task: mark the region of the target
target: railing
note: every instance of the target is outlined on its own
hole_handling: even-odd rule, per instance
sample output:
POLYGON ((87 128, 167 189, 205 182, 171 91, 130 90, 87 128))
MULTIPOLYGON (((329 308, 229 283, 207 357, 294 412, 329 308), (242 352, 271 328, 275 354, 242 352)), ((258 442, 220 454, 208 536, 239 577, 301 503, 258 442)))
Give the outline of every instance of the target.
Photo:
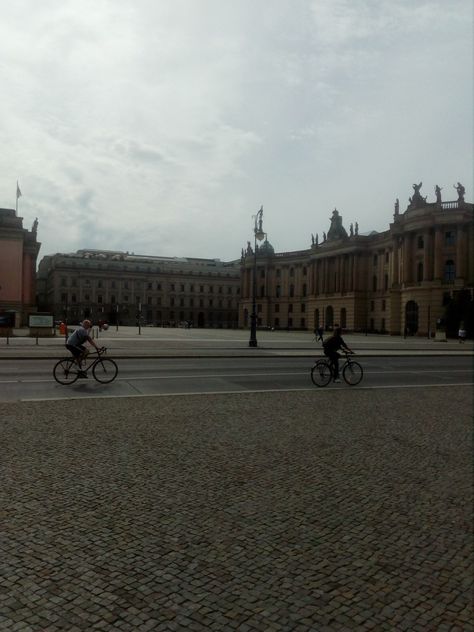
POLYGON ((441 205, 443 209, 455 209, 459 208, 459 201, 448 201, 446 202, 442 202, 441 205))

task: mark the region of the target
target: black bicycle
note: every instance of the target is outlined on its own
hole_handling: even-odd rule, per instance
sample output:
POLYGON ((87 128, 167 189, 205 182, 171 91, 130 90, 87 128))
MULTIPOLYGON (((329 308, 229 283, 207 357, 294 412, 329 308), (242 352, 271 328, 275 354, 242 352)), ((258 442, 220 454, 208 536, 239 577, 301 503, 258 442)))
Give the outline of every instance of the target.
POLYGON ((54 378, 59 384, 66 385, 73 384, 80 377, 80 373, 84 373, 87 375, 88 371, 92 369, 92 374, 95 380, 104 384, 111 383, 116 377, 118 373, 118 367, 114 360, 103 357, 107 348, 103 347, 94 352, 89 353, 81 362, 80 367, 72 356, 59 360, 53 368, 53 374, 54 378))
MULTIPOLYGON (((320 359, 315 363, 311 369, 311 379, 314 385, 321 387, 327 386, 334 376, 333 372, 333 368, 330 361, 325 359, 320 359)), ((353 386, 359 384, 363 376, 363 368, 359 363, 351 359, 351 354, 344 351, 345 359, 340 371, 344 380, 348 385, 353 386)))

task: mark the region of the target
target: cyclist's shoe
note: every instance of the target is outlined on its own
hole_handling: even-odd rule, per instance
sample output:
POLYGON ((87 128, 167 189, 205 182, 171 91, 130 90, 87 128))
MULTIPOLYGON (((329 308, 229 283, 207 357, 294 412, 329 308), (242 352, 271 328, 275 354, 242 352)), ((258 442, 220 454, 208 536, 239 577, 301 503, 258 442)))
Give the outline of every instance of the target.
POLYGON ((333 383, 341 383, 341 380, 339 378, 335 378, 334 380, 333 378, 333 383))
POLYGON ((87 378, 88 376, 86 372, 84 371, 79 371, 78 373, 78 377, 81 378, 87 378))

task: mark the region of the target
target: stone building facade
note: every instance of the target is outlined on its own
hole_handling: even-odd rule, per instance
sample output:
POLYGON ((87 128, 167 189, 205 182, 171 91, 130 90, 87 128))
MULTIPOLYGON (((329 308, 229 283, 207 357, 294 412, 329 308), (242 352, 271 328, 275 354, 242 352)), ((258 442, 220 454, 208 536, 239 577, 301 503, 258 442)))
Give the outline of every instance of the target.
POLYGON ((0 324, 5 324, 10 319, 13 327, 27 326, 29 313, 36 312, 36 263, 41 244, 37 240, 37 221, 34 222, 31 231, 23 227, 23 219, 17 216, 15 209, 0 209, 0 324))
POLYGON ((329 331, 337 323, 347 330, 362 332, 380 332, 393 334, 434 335, 436 328, 444 327, 454 334, 462 321, 473 336, 474 241, 473 204, 464 201, 464 186, 457 184, 458 200, 442 202, 440 188, 436 186, 436 201, 431 203, 420 195, 421 183, 413 185, 414 193, 405 212, 400 212, 397 199, 393 219, 386 231, 360 235, 357 223, 347 233, 338 210, 333 211, 328 232, 322 239, 312 236, 311 246, 306 250, 276 253, 267 240, 255 253, 249 243, 241 258, 241 300, 238 323, 245 327, 249 325, 252 309, 253 271, 256 266, 257 326, 280 328, 313 330, 320 325, 329 331))
POLYGON ((240 291, 239 261, 223 262, 217 259, 142 256, 123 252, 100 250, 80 250, 74 253, 47 255, 40 261, 38 273, 38 301, 42 310, 50 310, 56 319, 76 323, 87 317, 96 322, 102 320, 111 324, 136 325, 139 317, 142 324, 161 326, 172 326, 180 324, 190 324, 194 326, 228 328, 237 326, 240 291))

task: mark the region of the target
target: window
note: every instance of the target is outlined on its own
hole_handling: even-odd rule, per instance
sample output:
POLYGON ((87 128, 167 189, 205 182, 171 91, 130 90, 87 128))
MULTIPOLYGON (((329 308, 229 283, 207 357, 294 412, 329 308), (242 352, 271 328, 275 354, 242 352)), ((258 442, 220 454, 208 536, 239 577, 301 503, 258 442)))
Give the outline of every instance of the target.
POLYGON ((370 304, 370 310, 373 311, 374 309, 374 301, 371 301, 370 304))
POLYGON ((279 313, 280 309, 280 305, 279 304, 275 304, 274 309, 275 313, 279 313))
POLYGON ((264 297, 265 295, 265 287, 262 285, 260 288, 260 297, 264 297))
POLYGON ((228 294, 232 294, 232 287, 228 287, 227 290, 227 292, 228 294))
POLYGON ((183 307, 184 305, 184 299, 182 298, 180 298, 180 306, 183 307))
POLYGON ((62 294, 61 295, 61 302, 63 303, 67 303, 67 295, 68 294, 64 293, 62 294))
POLYGON ((199 300, 199 307, 203 307, 203 300, 201 297, 199 300))
POLYGON ((189 302, 189 306, 192 307, 194 306, 194 299, 192 298, 190 298, 189 302))
POLYGON ((293 312, 293 304, 289 304, 288 307, 288 311, 289 313, 293 312))
POLYGON ((423 280, 423 271, 424 271, 422 262, 419 262, 417 266, 417 280, 418 282, 422 282, 423 280))
POLYGON ((100 288, 104 287, 102 286, 102 282, 100 279, 97 284, 98 289, 99 288, 100 288))
POLYGON ((276 278, 280 278, 281 276, 281 271, 282 270, 278 269, 276 271, 276 278))
POLYGON ((386 309, 386 301, 384 298, 382 301, 382 311, 385 311, 386 309))
POLYGON ((209 288, 209 293, 213 293, 213 286, 210 285, 209 288))
POLYGON ((115 281, 112 281, 111 284, 111 288, 113 289, 117 288, 116 287, 115 281))
POLYGON ((307 293, 307 285, 305 284, 303 284, 302 289, 302 296, 305 297, 306 297, 307 293))
POLYGON ((180 291, 183 292, 185 291, 185 286, 186 285, 182 284, 180 286, 180 291))
POLYGON ((170 286, 170 290, 174 292, 175 290, 175 285, 173 282, 170 286))
POLYGON ((262 312, 262 306, 263 305, 259 304, 257 306, 257 312, 260 312, 258 313, 262 312))
POLYGON ((72 287, 77 287, 77 283, 76 279, 72 279, 71 284, 72 287))
POLYGON ((90 299, 90 295, 89 294, 85 294, 84 296, 84 300, 87 301, 91 300, 90 299))
POLYGON ((115 295, 111 295, 111 302, 113 305, 116 301, 116 299, 115 295))
POLYGON ((194 284, 190 285, 190 292, 194 292, 194 285, 192 285, 194 284))
POLYGON ((129 300, 129 298, 126 294, 124 297, 124 302, 128 302, 129 300))
POLYGON ((98 295, 97 300, 98 304, 102 304, 103 300, 103 296, 102 295, 98 295))
POLYGON ((290 268, 289 275, 290 273, 290 277, 293 277, 294 275, 294 268, 290 268))
POLYGON ((174 297, 171 297, 170 300, 170 305, 172 308, 175 304, 175 300, 174 297))
POLYGON ((290 290, 289 295, 290 297, 294 297, 294 285, 292 285, 294 284, 290 285, 290 290))
POLYGON ((157 286, 157 290, 161 290, 162 288, 161 283, 158 283, 157 286))
POLYGON ((200 285, 200 288, 199 290, 202 294, 204 291, 204 286, 202 285, 200 285))
POLYGON ((211 299, 213 298, 209 299, 209 306, 212 307, 213 305, 213 299, 211 299))
POLYGON ((388 288, 388 274, 385 274, 384 277, 384 289, 387 290, 388 288))
POLYGON ((453 282, 455 279, 455 265, 453 260, 447 260, 445 264, 444 275, 444 281, 449 282, 453 282))
POLYGON ((263 267, 260 271, 260 278, 263 278, 261 279, 265 278, 265 270, 263 267))
POLYGON ((278 285, 276 287, 276 297, 280 297, 281 295, 281 287, 282 286, 278 285))
POLYGON ((147 304, 150 305, 152 304, 152 298, 153 297, 149 296, 147 298, 147 304))
POLYGON ((300 325, 303 329, 305 326, 305 318, 301 318, 300 321, 300 325))
POLYGON ((152 288, 152 282, 148 282, 147 286, 150 291, 152 288))
POLYGON ((424 239, 422 235, 419 235, 417 239, 417 248, 419 249, 423 249, 424 247, 424 239))
POLYGON ((301 305, 301 312, 305 312, 306 305, 307 304, 303 303, 301 305))
POLYGON ((376 266, 378 261, 378 257, 376 253, 374 256, 373 254, 373 265, 376 266))
POLYGON ((218 291, 219 294, 222 294, 223 292, 223 287, 221 286, 219 286, 218 291))
POLYGON ((374 275, 372 281, 372 287, 373 291, 376 291, 377 289, 377 277, 378 276, 374 275))
POLYGON ((66 278, 61 278, 61 287, 66 287, 67 283, 66 278))
POLYGON ((302 270, 303 276, 306 276, 307 274, 307 269, 304 265, 302 270))
POLYGON ((76 303, 76 294, 72 294, 71 301, 72 303, 76 303))
POLYGON ((388 264, 389 262, 389 254, 388 250, 385 254, 385 263, 388 264))
POLYGON ((445 246, 448 246, 455 245, 456 240, 455 237, 455 232, 452 230, 445 232, 445 246))

